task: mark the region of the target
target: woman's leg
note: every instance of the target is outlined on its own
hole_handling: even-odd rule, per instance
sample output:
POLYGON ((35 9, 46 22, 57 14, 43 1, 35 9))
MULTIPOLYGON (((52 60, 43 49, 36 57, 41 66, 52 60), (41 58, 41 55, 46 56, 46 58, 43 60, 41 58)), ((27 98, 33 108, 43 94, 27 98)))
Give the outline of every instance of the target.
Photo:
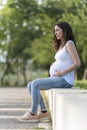
POLYGON ((40 94, 40 90, 45 90, 53 88, 65 88, 69 87, 67 88, 73 87, 67 83, 63 78, 59 77, 49 77, 47 78, 42 78, 34 80, 30 83, 28 84, 28 88, 31 94, 32 100, 31 108, 31 112, 28 112, 24 114, 25 115, 19 117, 18 120, 22 122, 36 122, 40 121, 44 119, 48 119, 49 117, 49 113, 47 111, 41 111, 38 116, 36 113, 37 113, 38 104, 40 104, 42 109, 42 110, 44 109, 44 105, 42 104, 44 104, 40 94))
MULTIPOLYGON (((46 110, 46 106, 45 105, 42 97, 40 93, 40 91, 38 91, 39 98, 39 102, 40 108, 42 111, 45 110, 46 110)), ((28 83, 27 88, 31 96, 31 87, 32 81, 28 83)))
POLYGON ((40 90, 47 90, 53 88, 70 88, 71 86, 65 81, 66 80, 60 77, 49 77, 47 78, 42 78, 34 80, 31 82, 31 94, 32 100, 31 111, 32 113, 36 113, 37 111, 38 105, 40 102, 41 101, 40 90))

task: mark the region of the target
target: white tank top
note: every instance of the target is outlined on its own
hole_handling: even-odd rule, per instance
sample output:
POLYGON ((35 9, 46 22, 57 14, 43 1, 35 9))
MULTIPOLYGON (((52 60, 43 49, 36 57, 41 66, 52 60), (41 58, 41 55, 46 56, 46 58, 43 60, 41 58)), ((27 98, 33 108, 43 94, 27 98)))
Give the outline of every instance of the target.
MULTIPOLYGON (((50 73, 50 75, 52 78, 56 70, 63 70, 67 68, 73 64, 73 61, 71 57, 67 51, 66 50, 66 44, 74 44, 74 42, 70 40, 69 40, 62 49, 57 52, 56 51, 55 57, 55 61, 51 66, 49 71, 50 73)), ((72 72, 66 73, 66 74, 62 76, 69 84, 73 85, 74 83, 74 71, 70 71, 72 72)))

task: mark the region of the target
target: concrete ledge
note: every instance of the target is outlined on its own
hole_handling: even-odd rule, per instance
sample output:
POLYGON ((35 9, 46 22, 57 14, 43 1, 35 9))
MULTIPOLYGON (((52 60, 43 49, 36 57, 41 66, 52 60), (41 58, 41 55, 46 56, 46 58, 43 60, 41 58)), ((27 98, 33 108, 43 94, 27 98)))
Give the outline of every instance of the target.
POLYGON ((50 110, 52 119, 53 129, 54 130, 87 130, 87 90, 83 90, 78 88, 74 88, 74 87, 70 89, 52 89, 47 91, 47 94, 49 105, 50 110))

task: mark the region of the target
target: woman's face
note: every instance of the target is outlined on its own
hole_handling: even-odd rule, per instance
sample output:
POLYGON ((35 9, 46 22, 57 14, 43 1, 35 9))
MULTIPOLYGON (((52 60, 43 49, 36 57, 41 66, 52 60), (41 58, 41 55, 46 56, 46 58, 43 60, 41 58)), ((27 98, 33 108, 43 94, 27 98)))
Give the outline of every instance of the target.
POLYGON ((63 31, 61 27, 60 29, 60 27, 56 25, 54 29, 54 33, 57 39, 60 40, 63 38, 63 31))

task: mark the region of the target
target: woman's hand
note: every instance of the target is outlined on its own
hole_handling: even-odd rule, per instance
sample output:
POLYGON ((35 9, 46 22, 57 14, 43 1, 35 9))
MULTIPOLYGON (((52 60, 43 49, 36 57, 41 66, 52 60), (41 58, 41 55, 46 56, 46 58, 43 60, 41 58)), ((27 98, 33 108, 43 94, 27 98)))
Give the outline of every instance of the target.
POLYGON ((60 77, 64 75, 64 72, 61 70, 55 70, 55 74, 52 76, 56 77, 60 77))

